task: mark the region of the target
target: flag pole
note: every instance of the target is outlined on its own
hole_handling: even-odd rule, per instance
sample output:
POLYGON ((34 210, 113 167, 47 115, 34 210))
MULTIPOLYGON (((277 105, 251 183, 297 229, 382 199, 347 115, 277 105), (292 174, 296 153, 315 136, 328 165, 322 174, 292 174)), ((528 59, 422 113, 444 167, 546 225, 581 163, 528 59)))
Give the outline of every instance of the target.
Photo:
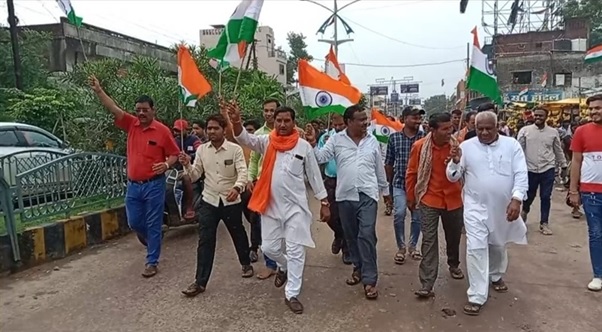
POLYGON ((81 46, 84 59, 85 62, 88 62, 88 59, 86 54, 86 50, 85 50, 83 42, 80 35, 80 30, 78 26, 76 24, 76 31, 77 37, 79 41, 80 45, 81 46))
POLYGON ((222 72, 223 70, 221 62, 219 63, 218 64, 218 98, 222 99, 221 98, 222 84, 222 72))
MULTIPOLYGON (((183 120, 182 101, 180 97, 178 101, 178 106, 179 116, 180 120, 183 120)), ((183 151, 184 149, 184 132, 182 129, 180 132, 180 137, 181 147, 183 151)))
POLYGON ((241 63, 238 69, 238 72, 234 88, 233 94, 235 99, 237 98, 237 91, 239 83, 243 68, 244 61, 241 61, 241 63))

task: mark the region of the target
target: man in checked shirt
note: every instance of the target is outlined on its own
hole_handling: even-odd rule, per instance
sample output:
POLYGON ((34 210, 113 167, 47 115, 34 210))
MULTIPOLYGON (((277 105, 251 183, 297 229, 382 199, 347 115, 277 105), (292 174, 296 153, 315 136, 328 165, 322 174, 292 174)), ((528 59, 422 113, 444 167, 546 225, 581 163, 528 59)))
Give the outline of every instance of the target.
MULTIPOLYGON (((425 136, 424 132, 420 130, 421 118, 425 111, 408 106, 402 112, 402 117, 404 121, 404 127, 402 131, 396 132, 390 135, 385 158, 385 168, 388 182, 393 184, 394 222, 394 229, 398 250, 394 257, 395 263, 400 265, 405 263, 406 248, 405 239, 405 221, 407 205, 405 186, 405 176, 410 154, 411 148, 414 143, 425 136)), ((411 215, 410 238, 409 248, 408 252, 413 259, 417 260, 421 259, 421 255, 417 249, 417 244, 420 234, 420 218, 418 210, 412 210, 411 215)))

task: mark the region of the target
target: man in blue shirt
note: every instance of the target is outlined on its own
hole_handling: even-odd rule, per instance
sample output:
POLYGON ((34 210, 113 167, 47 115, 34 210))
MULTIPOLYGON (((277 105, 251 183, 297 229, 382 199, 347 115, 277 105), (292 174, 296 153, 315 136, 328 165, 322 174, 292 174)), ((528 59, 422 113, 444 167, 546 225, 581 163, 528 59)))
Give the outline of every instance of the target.
MULTIPOLYGON (((405 176, 412 146, 416 141, 424 137, 425 133, 420 130, 421 119, 424 114, 424 110, 419 109, 408 106, 402 111, 402 115, 404 122, 404 127, 402 131, 396 132, 390 135, 385 160, 385 169, 388 181, 393 184, 394 222, 394 229, 398 250, 394 257, 395 264, 405 264, 406 247, 405 238, 405 219, 407 212, 407 206, 405 186, 405 176)), ((420 259, 421 255, 417 248, 420 232, 420 220, 419 211, 413 210, 411 214, 409 253, 412 258, 416 260, 420 259)))
MULTIPOLYGON (((330 204, 330 208, 331 216, 328 225, 334 232, 334 238, 331 249, 333 254, 337 254, 342 251, 342 257, 344 264, 350 265, 351 263, 349 252, 344 239, 344 235, 342 227, 337 203, 335 197, 337 178, 336 169, 337 171, 336 163, 333 159, 326 164, 324 171, 325 177, 324 184, 328 194, 328 200, 330 204)), ((321 135, 318 141, 318 147, 322 149, 329 137, 345 129, 346 127, 343 117, 338 114, 333 114, 331 117, 331 121, 332 129, 321 135)))

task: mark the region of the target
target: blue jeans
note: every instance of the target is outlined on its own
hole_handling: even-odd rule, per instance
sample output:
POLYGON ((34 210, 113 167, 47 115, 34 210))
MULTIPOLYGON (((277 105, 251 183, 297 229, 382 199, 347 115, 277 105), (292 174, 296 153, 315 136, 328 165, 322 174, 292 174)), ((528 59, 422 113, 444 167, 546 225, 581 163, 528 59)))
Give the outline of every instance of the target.
POLYGON ((551 205, 551 199, 555 178, 555 169, 553 168, 541 173, 528 172, 528 185, 527 198, 524 203, 522 211, 529 214, 531 205, 533 202, 537 193, 537 189, 539 188, 540 204, 540 224, 548 224, 551 205))
POLYGON ((589 242, 590 257, 593 270, 594 278, 602 278, 602 193, 582 193, 581 197, 588 226, 589 242))
POLYGON ((146 264, 154 266, 158 264, 161 248, 162 226, 165 199, 166 185, 164 176, 145 183, 138 183, 128 181, 125 202, 126 213, 129 227, 147 241, 147 251, 146 264))
MULTIPOLYGON (((394 228, 397 246, 400 249, 405 248, 405 219, 407 212, 407 199, 405 189, 393 187, 394 211, 394 228)), ((418 210, 411 211, 410 240, 409 247, 416 248, 420 233, 420 215, 418 210)))

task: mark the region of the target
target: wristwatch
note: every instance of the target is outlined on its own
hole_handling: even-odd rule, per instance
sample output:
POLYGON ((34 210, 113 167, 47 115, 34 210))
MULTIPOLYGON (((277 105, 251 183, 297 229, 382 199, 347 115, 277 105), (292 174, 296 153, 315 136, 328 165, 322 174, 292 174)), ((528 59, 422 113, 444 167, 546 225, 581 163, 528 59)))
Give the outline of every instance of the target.
POLYGON ((242 191, 242 189, 237 186, 235 186, 234 189, 240 194, 242 191))

